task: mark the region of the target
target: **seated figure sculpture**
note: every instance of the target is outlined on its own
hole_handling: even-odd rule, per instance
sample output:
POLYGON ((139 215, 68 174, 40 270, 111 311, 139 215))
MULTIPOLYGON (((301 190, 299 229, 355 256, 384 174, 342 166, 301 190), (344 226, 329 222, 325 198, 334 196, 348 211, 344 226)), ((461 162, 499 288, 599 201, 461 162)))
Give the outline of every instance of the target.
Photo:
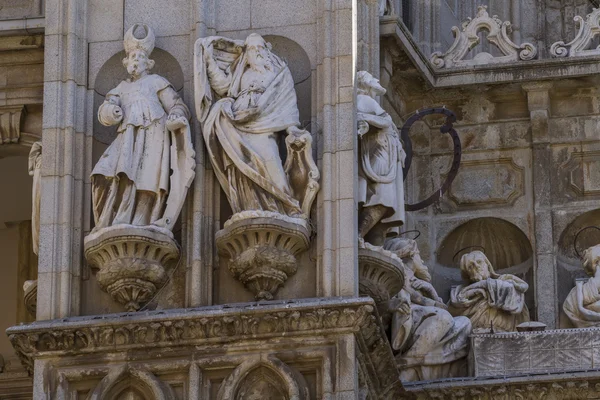
POLYGON ((449 305, 449 311, 456 316, 466 316, 470 319, 474 329, 485 329, 490 328, 497 332, 509 332, 516 331, 517 325, 529 321, 529 312, 525 302, 525 293, 528 288, 528 284, 520 278, 510 274, 496 274, 490 262, 482 251, 473 251, 462 256, 460 263, 460 267, 463 278, 467 283, 452 290, 449 305))
POLYGON ((563 310, 575 327, 580 328, 600 326, 600 267, 600 244, 587 249, 583 254, 583 267, 585 271, 590 277, 586 282, 578 280, 575 287, 571 290, 563 305, 563 310))
POLYGON ((393 252, 403 261, 405 276, 405 287, 389 302, 392 321, 391 343, 393 349, 400 352, 396 357, 401 372, 400 377, 402 381, 426 380, 462 376, 466 375, 466 357, 468 353, 469 337, 472 325, 467 317, 453 317, 446 309, 435 289, 430 283, 431 277, 420 256, 415 240, 395 238, 386 240, 386 249, 393 252))

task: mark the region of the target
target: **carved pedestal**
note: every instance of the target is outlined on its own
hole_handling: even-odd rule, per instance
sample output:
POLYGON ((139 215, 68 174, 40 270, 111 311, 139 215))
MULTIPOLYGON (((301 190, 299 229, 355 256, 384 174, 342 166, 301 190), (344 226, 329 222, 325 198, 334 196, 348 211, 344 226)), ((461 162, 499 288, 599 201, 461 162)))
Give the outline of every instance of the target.
POLYGON ((383 323, 386 328, 389 324, 390 314, 388 310, 388 300, 399 292, 404 285, 405 276, 401 260, 391 252, 380 247, 376 247, 367 243, 361 244, 358 251, 359 273, 359 292, 361 296, 368 296, 374 299, 383 323))
POLYGON ((237 280, 243 283, 249 290, 253 292, 257 300, 272 300, 278 289, 297 271, 297 263, 296 256, 309 248, 309 231, 307 222, 302 219, 285 217, 273 213, 257 212, 235 214, 225 225, 225 228, 216 234, 216 244, 220 254, 229 258, 229 269, 237 280))
POLYGON ((180 251, 170 231, 154 227, 140 227, 128 225, 117 225, 93 233, 86 237, 84 242, 86 258, 92 267, 98 269, 97 279, 102 289, 110 294, 115 300, 124 305, 128 311, 137 311, 143 303, 150 301, 155 294, 168 280, 168 270, 175 265, 179 257, 180 251))

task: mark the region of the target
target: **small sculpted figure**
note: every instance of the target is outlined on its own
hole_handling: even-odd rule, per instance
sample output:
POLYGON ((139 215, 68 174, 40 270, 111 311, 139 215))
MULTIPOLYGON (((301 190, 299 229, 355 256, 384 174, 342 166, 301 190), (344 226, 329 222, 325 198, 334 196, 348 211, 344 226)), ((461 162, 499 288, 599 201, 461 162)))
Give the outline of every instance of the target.
POLYGON ((452 290, 448 308, 452 314, 466 316, 470 319, 474 329, 479 328, 486 329, 491 328, 496 332, 509 332, 516 331, 517 325, 529 321, 529 312, 525 302, 525 293, 528 288, 528 284, 520 278, 510 274, 496 274, 490 262, 482 251, 474 251, 462 256, 460 263, 460 267, 463 278, 467 283, 452 290))
POLYGON ((122 62, 130 77, 108 93, 98 112, 99 121, 106 126, 117 125, 117 136, 98 162, 92 172, 93 206, 95 225, 94 231, 116 225, 155 226, 171 230, 181 210, 188 189, 194 177, 195 155, 192 144, 189 123, 189 110, 170 83, 163 77, 149 73, 155 63, 149 57, 154 47, 154 35, 151 29, 144 24, 146 37, 138 40, 134 35, 137 23, 125 33, 124 44, 126 55, 122 62))
POLYGON ((195 51, 195 89, 197 113, 202 125, 205 142, 216 175, 235 214, 247 211, 256 211, 292 217, 307 216, 316 191, 315 187, 318 174, 310 149, 310 134, 299 128, 299 113, 292 75, 286 63, 271 51, 271 46, 260 35, 252 33, 243 42, 220 37, 208 37, 197 41, 195 51), (282 132, 286 132, 287 159, 284 167, 280 154, 279 143, 282 132), (213 92, 217 97, 213 103, 213 92))
POLYGON ((403 178, 402 167, 406 156, 401 143, 398 131, 391 117, 378 103, 374 98, 378 95, 383 95, 386 91, 372 75, 365 71, 360 71, 357 75, 358 84, 357 109, 359 144, 359 237, 375 246, 383 246, 386 234, 392 229, 404 224, 405 214, 403 178))
POLYGON ((389 303, 392 316, 391 344, 393 349, 400 352, 396 357, 401 372, 400 377, 402 381, 426 380, 451 377, 466 376, 466 357, 468 353, 469 337, 472 325, 467 317, 454 317, 449 313, 435 289, 430 283, 431 277, 420 256, 416 241, 409 239, 387 239, 385 248, 393 252, 402 259, 405 273, 405 286, 398 295, 392 298, 389 303))
POLYGON ((570 292, 563 304, 564 311, 575 327, 580 328, 600 326, 600 245, 596 245, 585 250, 583 254, 583 267, 585 271, 590 277, 586 282, 580 280, 576 281, 576 285, 570 292))
POLYGON ((41 187, 41 173, 42 151, 42 143, 40 141, 33 143, 33 144, 29 154, 28 163, 28 169, 29 175, 33 177, 32 190, 32 235, 33 251, 36 255, 39 254, 39 242, 40 220, 40 209, 41 187))

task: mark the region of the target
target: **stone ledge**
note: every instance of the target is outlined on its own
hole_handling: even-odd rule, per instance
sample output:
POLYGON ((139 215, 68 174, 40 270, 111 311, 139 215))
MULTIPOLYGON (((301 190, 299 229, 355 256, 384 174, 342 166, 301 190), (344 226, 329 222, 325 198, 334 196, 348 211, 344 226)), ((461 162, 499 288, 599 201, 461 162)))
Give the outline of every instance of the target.
POLYGON ((337 298, 245 303, 196 308, 66 318, 57 320, 39 321, 26 325, 15 326, 8 329, 7 333, 22 363, 31 373, 34 359, 67 358, 77 358, 81 363, 82 357, 104 353, 116 353, 138 349, 185 347, 199 347, 217 344, 224 345, 242 340, 267 342, 271 338, 285 338, 292 340, 308 336, 323 336, 332 337, 353 333, 359 348, 358 361, 371 392, 379 398, 394 399, 404 393, 398 374, 393 353, 377 316, 373 299, 366 298, 337 298))
POLYGON ((434 70, 430 62, 416 45, 411 34, 401 20, 394 16, 380 18, 380 36, 385 37, 393 37, 398 45, 407 55, 432 88, 445 88, 472 85, 512 83, 520 83, 545 80, 553 80, 595 75, 600 73, 600 56, 584 57, 553 58, 497 64, 482 65, 448 69, 438 71, 434 70))

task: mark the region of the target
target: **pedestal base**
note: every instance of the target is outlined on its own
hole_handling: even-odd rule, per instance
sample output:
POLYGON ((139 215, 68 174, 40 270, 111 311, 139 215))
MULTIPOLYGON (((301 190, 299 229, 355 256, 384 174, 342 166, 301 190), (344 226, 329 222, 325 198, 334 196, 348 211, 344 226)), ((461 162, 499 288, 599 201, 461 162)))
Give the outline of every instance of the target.
POLYGON ((216 235, 216 244, 220 254, 229 258, 229 269, 236 279, 243 283, 255 296, 256 300, 269 300, 273 299, 277 291, 297 270, 297 264, 296 255, 308 249, 309 243, 309 231, 305 220, 296 218, 274 217, 272 213, 260 213, 254 212, 248 217, 236 215, 216 235))
POLYGON ((119 225, 106 228, 87 236, 84 242, 85 256, 92 267, 98 269, 97 279, 102 289, 111 295, 115 300, 124 305, 127 311, 137 311, 143 303, 150 301, 155 294, 168 280, 167 270, 173 266, 179 257, 180 251, 170 231, 153 227, 140 227, 128 225, 119 225))

